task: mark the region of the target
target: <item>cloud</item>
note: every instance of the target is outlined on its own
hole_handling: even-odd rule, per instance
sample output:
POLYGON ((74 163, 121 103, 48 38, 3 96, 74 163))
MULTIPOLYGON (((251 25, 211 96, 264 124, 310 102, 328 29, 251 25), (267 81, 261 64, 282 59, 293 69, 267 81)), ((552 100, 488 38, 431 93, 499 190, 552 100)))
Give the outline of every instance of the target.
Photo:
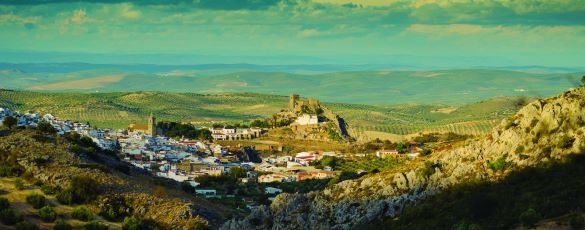
POLYGON ((87 14, 85 10, 81 9, 78 9, 73 12, 73 16, 70 19, 71 22, 78 24, 82 23, 86 20, 87 16, 87 14))
POLYGON ((142 14, 141 11, 137 10, 134 10, 130 4, 123 4, 121 8, 121 16, 125 18, 134 19, 140 18, 142 14))
POLYGON ((21 16, 14 14, 10 13, 8 14, 0 14, 0 24, 18 24, 22 25, 29 24, 34 24, 39 22, 41 17, 37 16, 21 16))

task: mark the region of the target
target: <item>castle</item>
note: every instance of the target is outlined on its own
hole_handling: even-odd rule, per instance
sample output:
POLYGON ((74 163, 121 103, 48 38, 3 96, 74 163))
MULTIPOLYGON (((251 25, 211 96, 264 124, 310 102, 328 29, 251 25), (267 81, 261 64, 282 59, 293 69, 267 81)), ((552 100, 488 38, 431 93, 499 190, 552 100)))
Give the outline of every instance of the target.
POLYGON ((321 109, 320 101, 313 98, 310 98, 306 100, 301 100, 299 95, 297 94, 291 94, 289 98, 289 111, 295 114, 301 114, 305 113, 318 114, 321 109))
POLYGON ((153 114, 154 113, 151 113, 148 119, 148 124, 130 124, 127 129, 132 132, 142 132, 153 137, 157 136, 156 119, 153 114))

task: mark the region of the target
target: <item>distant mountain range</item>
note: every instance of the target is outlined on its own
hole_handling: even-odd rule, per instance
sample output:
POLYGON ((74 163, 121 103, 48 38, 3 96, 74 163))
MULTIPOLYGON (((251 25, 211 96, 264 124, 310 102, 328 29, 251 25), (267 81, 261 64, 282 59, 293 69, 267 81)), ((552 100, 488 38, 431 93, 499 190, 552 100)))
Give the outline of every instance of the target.
POLYGON ((517 96, 544 97, 553 95, 580 84, 579 79, 582 73, 572 72, 566 73, 569 69, 548 69, 539 66, 511 67, 506 68, 547 73, 534 73, 494 69, 458 69, 429 71, 407 70, 366 70, 367 66, 305 65, 212 64, 192 65, 177 65, 127 64, 123 65, 76 63, 34 63, 22 64, 0 63, 0 88, 24 90, 92 93, 90 92, 141 91, 192 92, 205 94, 231 92, 251 92, 280 95, 295 93, 325 101, 364 104, 438 103, 447 104, 462 104, 479 101, 498 96, 517 96))

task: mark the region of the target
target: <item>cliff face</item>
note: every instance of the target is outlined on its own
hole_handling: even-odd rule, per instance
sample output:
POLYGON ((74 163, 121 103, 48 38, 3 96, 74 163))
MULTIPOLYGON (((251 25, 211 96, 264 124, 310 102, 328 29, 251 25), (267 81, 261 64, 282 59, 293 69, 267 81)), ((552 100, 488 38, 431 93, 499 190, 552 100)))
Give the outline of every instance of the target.
POLYGON ((322 191, 305 194, 280 194, 270 207, 264 207, 254 211, 244 219, 227 221, 221 229, 348 229, 384 217, 393 217, 399 215, 405 206, 457 184, 477 180, 498 180, 514 170, 544 164, 552 159, 559 159, 568 154, 580 153, 585 145, 585 88, 577 88, 552 98, 534 101, 523 108, 510 118, 504 120, 492 132, 481 139, 473 141, 466 146, 446 152, 435 152, 427 162, 411 162, 409 166, 399 171, 383 172, 354 180, 344 181, 322 191))

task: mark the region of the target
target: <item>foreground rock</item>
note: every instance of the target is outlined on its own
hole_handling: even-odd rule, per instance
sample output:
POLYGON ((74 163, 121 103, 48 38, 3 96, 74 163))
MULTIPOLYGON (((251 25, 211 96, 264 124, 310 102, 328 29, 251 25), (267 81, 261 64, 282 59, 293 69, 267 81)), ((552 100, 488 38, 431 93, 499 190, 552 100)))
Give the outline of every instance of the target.
POLYGON ((269 207, 259 208, 243 219, 233 219, 224 224, 220 229, 349 229, 381 218, 394 217, 400 214, 405 207, 421 199, 439 192, 456 184, 477 180, 499 180, 512 171, 545 163, 553 159, 559 159, 569 154, 580 153, 585 145, 585 109, 585 88, 577 88, 556 97, 532 102, 511 117, 505 120, 488 135, 465 146, 448 152, 434 153, 428 162, 421 162, 399 172, 383 172, 354 180, 344 181, 330 188, 321 191, 304 194, 280 194, 269 207))

